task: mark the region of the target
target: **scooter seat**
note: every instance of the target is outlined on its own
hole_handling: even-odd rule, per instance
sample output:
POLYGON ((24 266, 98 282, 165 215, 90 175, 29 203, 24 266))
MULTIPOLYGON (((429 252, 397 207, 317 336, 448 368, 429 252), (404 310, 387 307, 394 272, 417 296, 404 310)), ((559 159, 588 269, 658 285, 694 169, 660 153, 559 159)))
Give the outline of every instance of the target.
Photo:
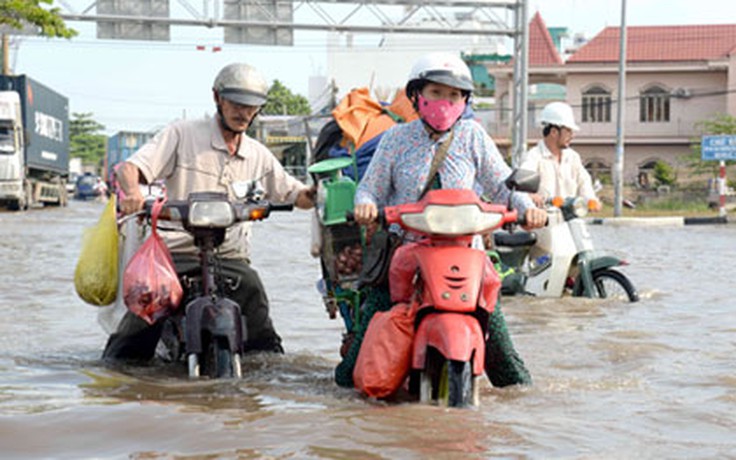
POLYGON ((522 231, 518 231, 513 233, 503 232, 496 232, 493 234, 494 238, 494 243, 496 247, 529 247, 534 245, 537 239, 536 234, 522 231))

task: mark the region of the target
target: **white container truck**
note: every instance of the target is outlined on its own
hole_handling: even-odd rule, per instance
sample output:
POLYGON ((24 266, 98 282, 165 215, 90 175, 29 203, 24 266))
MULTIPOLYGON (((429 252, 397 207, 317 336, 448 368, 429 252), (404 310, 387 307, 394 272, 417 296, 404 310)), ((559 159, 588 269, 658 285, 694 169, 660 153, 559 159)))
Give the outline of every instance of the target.
POLYGON ((25 75, 13 76, 0 75, 0 205, 4 205, 13 210, 19 210, 46 205, 66 206, 68 198, 65 184, 69 173, 69 125, 68 99, 25 75))

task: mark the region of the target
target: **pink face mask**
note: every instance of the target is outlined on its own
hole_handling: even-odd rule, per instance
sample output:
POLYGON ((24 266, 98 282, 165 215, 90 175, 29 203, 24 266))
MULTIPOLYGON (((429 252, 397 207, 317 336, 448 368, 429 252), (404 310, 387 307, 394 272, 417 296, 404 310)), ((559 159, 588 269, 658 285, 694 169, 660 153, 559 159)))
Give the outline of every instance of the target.
POLYGON ((424 121, 437 131, 442 132, 449 130, 462 114, 465 110, 466 104, 464 101, 455 103, 445 99, 435 100, 427 100, 422 95, 418 95, 418 110, 419 114, 424 121))

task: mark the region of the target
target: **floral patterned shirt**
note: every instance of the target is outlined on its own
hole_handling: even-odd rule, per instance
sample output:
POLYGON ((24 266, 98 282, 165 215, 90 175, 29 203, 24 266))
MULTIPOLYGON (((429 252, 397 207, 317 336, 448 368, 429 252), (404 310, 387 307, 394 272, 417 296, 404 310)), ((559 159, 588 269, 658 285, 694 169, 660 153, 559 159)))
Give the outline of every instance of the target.
MULTIPOLYGON (((436 142, 430 138, 420 119, 409 123, 394 126, 384 134, 357 190, 355 204, 373 203, 380 207, 389 206, 417 201, 427 181, 434 155, 439 146, 448 138, 449 134, 445 134, 436 142)), ((437 171, 443 189, 472 189, 480 195, 487 195, 494 203, 507 204, 510 192, 503 182, 512 171, 500 154, 494 142, 481 126, 474 120, 460 120, 455 124, 452 142, 445 159, 437 171)), ((535 206, 526 193, 515 193, 512 205, 522 214, 527 208, 535 206)))

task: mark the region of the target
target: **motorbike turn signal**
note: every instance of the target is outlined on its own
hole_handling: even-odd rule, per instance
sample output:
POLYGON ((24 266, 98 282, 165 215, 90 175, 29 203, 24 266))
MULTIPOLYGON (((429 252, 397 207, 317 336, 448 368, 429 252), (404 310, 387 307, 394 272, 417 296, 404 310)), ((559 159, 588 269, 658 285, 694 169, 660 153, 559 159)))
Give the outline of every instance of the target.
POLYGON ((265 216, 266 218, 266 209, 262 207, 257 207, 259 208, 254 208, 250 209, 249 214, 249 220, 253 221, 262 220, 265 216))

